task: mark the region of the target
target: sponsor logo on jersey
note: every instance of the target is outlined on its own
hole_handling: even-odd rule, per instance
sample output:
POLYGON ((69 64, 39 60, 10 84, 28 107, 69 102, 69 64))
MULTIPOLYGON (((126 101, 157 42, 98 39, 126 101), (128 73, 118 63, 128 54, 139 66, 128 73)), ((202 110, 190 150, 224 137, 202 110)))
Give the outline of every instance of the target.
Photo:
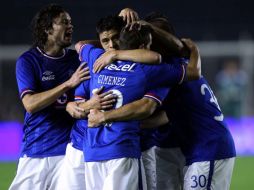
POLYGON ((55 80, 55 76, 52 71, 46 71, 43 73, 42 80, 42 81, 46 81, 55 80))
POLYGON ((113 70, 127 72, 134 72, 134 71, 133 69, 136 64, 137 63, 131 63, 133 64, 129 64, 119 65, 120 66, 113 64, 111 64, 105 67, 105 69, 109 70, 113 70))

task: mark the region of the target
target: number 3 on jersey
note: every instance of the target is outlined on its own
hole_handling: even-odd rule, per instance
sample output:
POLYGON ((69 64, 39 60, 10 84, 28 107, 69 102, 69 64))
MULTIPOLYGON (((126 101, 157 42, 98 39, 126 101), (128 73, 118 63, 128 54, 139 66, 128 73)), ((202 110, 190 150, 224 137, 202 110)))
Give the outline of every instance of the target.
MULTIPOLYGON (((221 110, 216 97, 215 96, 213 92, 206 84, 202 84, 201 87, 201 94, 205 96, 206 94, 206 92, 208 92, 210 96, 210 102, 215 104, 219 111, 221 112, 221 110)), ((217 121, 223 121, 224 117, 222 113, 220 113, 222 114, 218 116, 214 116, 214 119, 217 121)))
MULTIPOLYGON (((114 90, 110 90, 114 93, 111 94, 117 95, 117 101, 116 99, 115 109, 116 109, 122 106, 123 104, 123 97, 122 93, 118 90, 112 89, 114 90)), ((105 127, 109 127, 113 124, 111 123, 107 123, 106 122, 105 127)), ((94 94, 98 89, 99 88, 97 88, 93 90, 92 93, 94 94)))

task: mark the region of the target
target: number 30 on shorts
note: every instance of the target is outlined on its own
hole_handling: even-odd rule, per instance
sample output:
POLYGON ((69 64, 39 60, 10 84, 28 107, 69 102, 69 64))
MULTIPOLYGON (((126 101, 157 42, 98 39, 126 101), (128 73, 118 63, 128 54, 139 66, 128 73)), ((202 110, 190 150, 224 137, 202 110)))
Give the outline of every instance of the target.
POLYGON ((207 180, 205 175, 199 175, 201 176, 194 175, 192 176, 191 177, 192 182, 191 184, 191 188, 201 187, 205 187, 207 183, 207 180))

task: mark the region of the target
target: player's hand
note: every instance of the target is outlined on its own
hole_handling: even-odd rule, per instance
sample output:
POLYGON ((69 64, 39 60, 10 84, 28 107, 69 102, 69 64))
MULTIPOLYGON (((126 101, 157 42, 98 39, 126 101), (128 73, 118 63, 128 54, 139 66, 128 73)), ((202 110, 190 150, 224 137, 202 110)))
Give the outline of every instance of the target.
POLYGON ((88 117, 88 127, 97 127, 103 123, 104 123, 105 119, 104 118, 104 112, 100 111, 97 109, 91 109, 89 114, 88 117))
POLYGON ((82 63, 73 74, 69 80, 67 82, 66 80, 66 85, 71 88, 74 88, 75 87, 83 81, 90 79, 89 68, 84 66, 86 65, 86 63, 82 63))
POLYGON ((122 10, 121 11, 119 14, 120 17, 123 17, 123 19, 127 24, 131 24, 129 23, 139 20, 139 16, 138 16, 137 12, 136 12, 133 10, 129 8, 126 8, 122 10))
POLYGON ((135 21, 130 23, 125 26, 126 29, 130 31, 134 28, 137 28, 135 29, 140 30, 142 26, 147 26, 151 27, 153 26, 149 23, 143 20, 137 20, 139 21, 135 21))
POLYGON ((79 106, 79 102, 69 102, 66 107, 66 111, 74 118, 79 119, 86 117, 86 114, 84 109, 80 107, 79 106))
POLYGON ((96 73, 100 72, 104 67, 110 64, 116 60, 116 50, 110 50, 106 52, 99 57, 95 62, 93 68, 93 72, 96 73))
POLYGON ((101 93, 103 89, 103 87, 101 87, 101 88, 94 92, 92 98, 89 100, 88 101, 90 106, 89 107, 93 109, 103 110, 112 108, 114 105, 116 101, 117 97, 117 95, 114 95, 112 91, 108 91, 103 93, 101 93))

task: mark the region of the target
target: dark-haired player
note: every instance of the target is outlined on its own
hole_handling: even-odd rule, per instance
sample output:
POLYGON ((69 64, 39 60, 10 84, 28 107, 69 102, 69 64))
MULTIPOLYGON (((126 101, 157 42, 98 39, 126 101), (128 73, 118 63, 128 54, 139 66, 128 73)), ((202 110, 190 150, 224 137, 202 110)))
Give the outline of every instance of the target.
POLYGON ((90 78, 88 68, 84 69, 84 65, 81 65, 76 52, 66 48, 71 45, 73 28, 70 15, 60 6, 51 4, 47 6, 39 11, 34 18, 33 27, 34 44, 32 48, 20 56, 17 61, 16 68, 16 75, 20 97, 25 109, 24 134, 21 155, 18 166, 17 173, 10 187, 11 190, 18 189, 22 190, 27 189, 55 189, 56 182, 65 152, 66 146, 69 140, 70 131, 74 121, 65 110, 67 102, 73 99, 74 95, 73 88, 83 81, 90 78))
MULTIPOLYGON (((141 153, 140 148, 139 134, 140 130, 138 121, 131 121, 127 122, 118 122, 108 123, 95 128, 87 128, 85 131, 84 148, 84 152, 86 164, 86 185, 91 189, 138 189, 140 181, 139 180, 139 161, 141 153)), ((99 73, 93 74, 90 83, 90 92, 95 89, 105 86, 105 91, 112 90, 118 97, 116 104, 116 108, 141 98, 145 95, 146 100, 154 102, 155 108, 167 92, 166 88, 154 89, 157 87, 166 85, 167 86, 181 82, 183 78, 185 69, 180 65, 169 65, 151 66, 141 65, 134 62, 126 61, 118 61, 106 67, 99 73), (155 76, 163 72, 168 73, 158 79, 157 81, 153 80, 155 76)), ((135 28, 129 32, 127 28, 121 31, 119 42, 120 50, 133 49, 149 49, 151 42, 151 35, 149 30, 144 27, 139 30, 135 28)), ((96 59, 102 55, 104 51, 88 44, 81 47, 80 54, 83 59, 88 62, 90 67, 92 67, 96 59)), ((83 91, 87 90, 83 87, 83 91)))

